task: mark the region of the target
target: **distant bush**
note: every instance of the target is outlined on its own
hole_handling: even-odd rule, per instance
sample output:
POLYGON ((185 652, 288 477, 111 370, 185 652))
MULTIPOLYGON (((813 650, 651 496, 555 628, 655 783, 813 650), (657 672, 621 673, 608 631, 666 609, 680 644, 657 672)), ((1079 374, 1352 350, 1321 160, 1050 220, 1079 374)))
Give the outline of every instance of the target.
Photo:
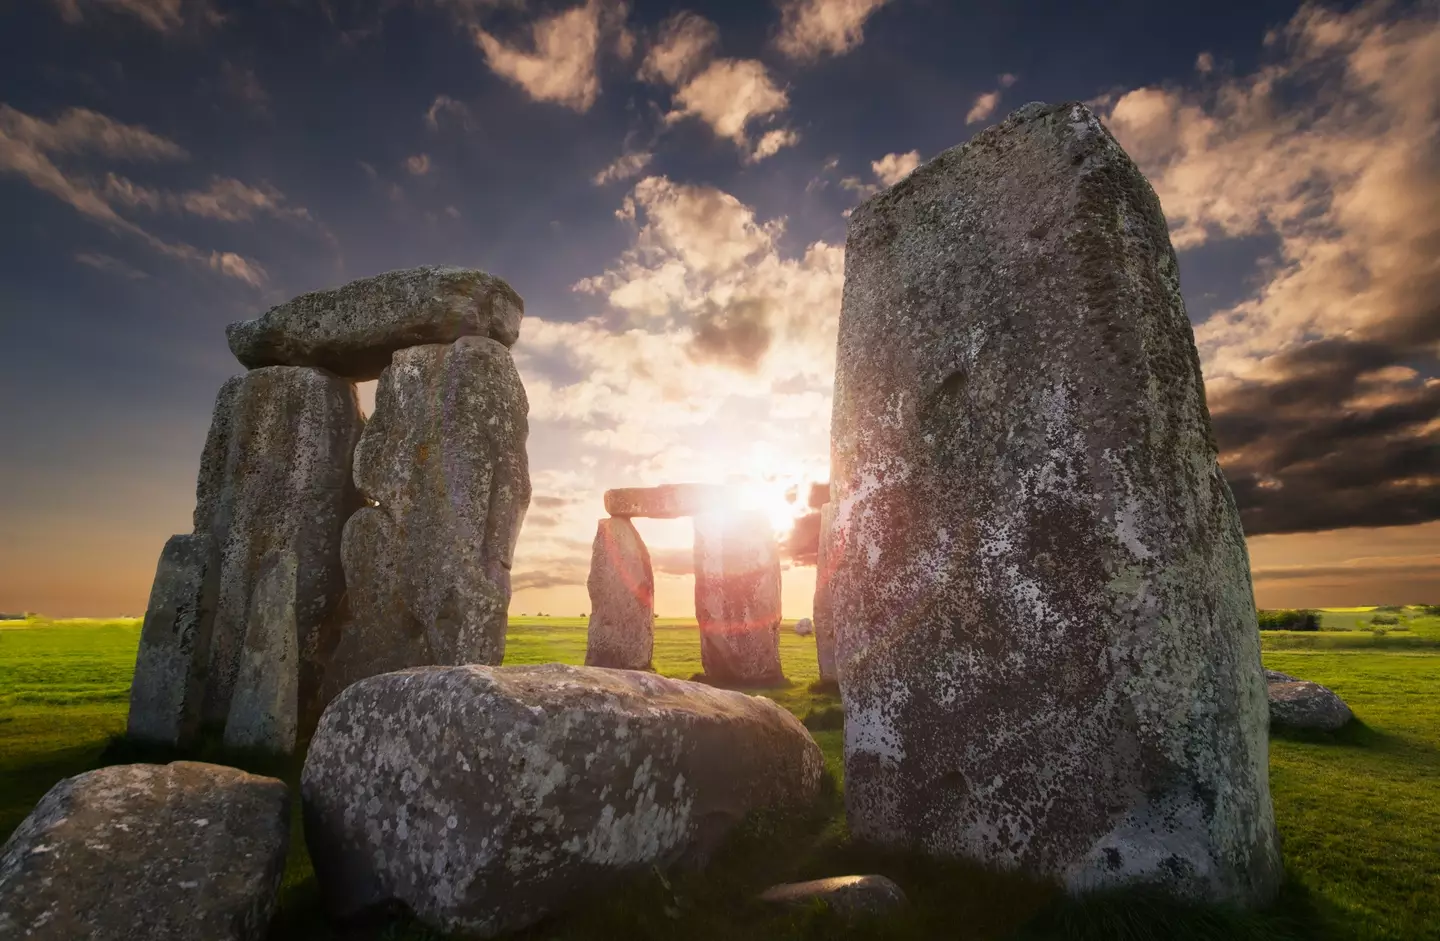
POLYGON ((1440 605, 1418 605, 1420 613, 1425 616, 1440 616, 1440 605))
POLYGON ((1396 614, 1403 613, 1405 609, 1403 606, 1395 605, 1384 605, 1382 606, 1378 606, 1374 609, 1375 613, 1396 614))
POLYGON ((1401 622, 1400 618, 1393 614, 1375 614, 1371 620, 1371 624, 1390 626, 1397 625, 1401 622))
POLYGON ((1303 609, 1263 609, 1258 612, 1259 630, 1270 630, 1315 631, 1320 629, 1321 615, 1318 611, 1303 609))

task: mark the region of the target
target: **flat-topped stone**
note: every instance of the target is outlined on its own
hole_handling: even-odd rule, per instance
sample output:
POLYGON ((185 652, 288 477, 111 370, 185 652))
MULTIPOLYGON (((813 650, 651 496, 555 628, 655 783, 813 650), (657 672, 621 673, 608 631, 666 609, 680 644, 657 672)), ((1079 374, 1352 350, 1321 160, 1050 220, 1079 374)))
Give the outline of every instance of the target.
POLYGON ((605 491, 604 498, 605 511, 614 517, 640 517, 669 519, 700 515, 724 507, 733 501, 733 491, 723 485, 688 483, 639 488, 622 488, 605 491))
POLYGON ((320 367, 355 381, 376 379, 398 349, 429 344, 450 343, 468 335, 492 338, 508 347, 517 342, 524 302, 504 280, 477 270, 442 266, 422 266, 383 273, 335 288, 308 293, 272 308, 259 318, 228 325, 226 332, 231 351, 246 368, 280 365, 320 367))

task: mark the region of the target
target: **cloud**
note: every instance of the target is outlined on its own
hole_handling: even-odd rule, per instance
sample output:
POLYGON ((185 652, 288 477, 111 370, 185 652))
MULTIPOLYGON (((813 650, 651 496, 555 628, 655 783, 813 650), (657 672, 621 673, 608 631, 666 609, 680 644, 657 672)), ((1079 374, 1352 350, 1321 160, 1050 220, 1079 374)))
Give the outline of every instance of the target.
POLYGON ((427 174, 431 168, 431 162, 428 154, 420 153, 406 158, 403 164, 405 170, 412 175, 419 176, 427 174))
POLYGON ((612 182, 629 179, 641 174, 653 159, 653 154, 647 151, 642 151, 625 154, 617 158, 610 164, 597 173, 592 179, 593 185, 602 186, 612 182))
POLYGON ((993 114, 1000 99, 1000 93, 997 89, 979 95, 966 115, 965 121, 967 125, 986 120, 993 114))
POLYGON ((246 67, 238 67, 227 61, 222 64, 221 76, 222 86, 227 93, 258 117, 269 117, 270 98, 253 69, 246 67))
POLYGON ((1143 87, 1115 97, 1105 118, 1117 137, 1149 175, 1165 209, 1175 246, 1181 250, 1230 238, 1265 235, 1278 243, 1253 295, 1213 315, 1196 329, 1221 459, 1250 534, 1413 523, 1440 518, 1440 382, 1434 378, 1440 353, 1440 30, 1436 18, 1373 2, 1343 13, 1306 5, 1268 42, 1272 58, 1247 77, 1208 78, 1206 91, 1143 87))
POLYGON ((1205 74, 1211 73, 1215 66, 1215 61, 1212 53, 1203 50, 1197 57, 1195 64, 1196 71, 1205 74))
POLYGON ((467 105, 448 96, 441 94, 436 97, 426 112, 425 121, 427 127, 433 131, 439 131, 442 121, 452 122, 464 130, 472 130, 474 126, 473 117, 467 105))
POLYGON ((780 0, 781 22, 775 45, 788 57, 800 61, 812 61, 826 55, 841 55, 858 46, 863 40, 863 28, 867 19, 888 0, 780 0))
POLYGON ((766 132, 759 140, 750 156, 750 162, 757 162, 773 155, 785 147, 793 146, 799 142, 800 138, 799 134, 791 129, 780 128, 766 132))
POLYGON ((1256 581, 1273 581, 1337 577, 1349 580, 1406 577, 1440 577, 1440 555, 1420 555, 1363 557, 1330 564, 1308 564, 1255 567, 1251 573, 1256 581))
POLYGON ((88 23, 86 11, 101 10, 133 17, 152 30, 164 34, 173 34, 189 28, 196 29, 219 25, 226 19, 206 0, 51 0, 66 23, 77 24, 88 23))
POLYGON ((150 278, 148 274, 120 260, 108 255, 100 253, 77 253, 74 257, 77 262, 100 271, 110 273, 129 280, 141 280, 150 278))
POLYGON ((919 166, 920 160, 919 151, 913 150, 906 153, 890 153, 871 163, 871 168, 877 179, 882 185, 887 187, 892 186, 907 176, 919 166))
POLYGON ((747 128, 754 120, 783 112, 789 105, 787 92, 775 84, 763 63, 755 60, 717 59, 674 92, 674 108, 665 118, 670 124, 688 117, 697 117, 710 127, 716 135, 731 140, 742 148, 749 150, 747 128))
POLYGON ((83 108, 68 108, 50 123, 30 116, 7 105, 0 105, 0 132, 8 140, 19 143, 45 154, 70 154, 91 153, 134 161, 183 160, 189 156, 182 146, 139 126, 122 124, 102 114, 83 108))
POLYGON ((709 61, 714 47, 718 44, 719 36, 718 28, 702 16, 682 10, 668 18, 662 25, 658 40, 651 46, 642 63, 639 74, 643 80, 678 87, 709 61))
POLYGON ((473 30, 473 37, 494 72, 523 89, 533 100, 557 103, 577 111, 586 111, 593 105, 600 90, 597 63, 601 42, 601 6, 599 0, 591 0, 583 5, 539 19, 532 24, 530 48, 507 44, 477 26, 473 30))

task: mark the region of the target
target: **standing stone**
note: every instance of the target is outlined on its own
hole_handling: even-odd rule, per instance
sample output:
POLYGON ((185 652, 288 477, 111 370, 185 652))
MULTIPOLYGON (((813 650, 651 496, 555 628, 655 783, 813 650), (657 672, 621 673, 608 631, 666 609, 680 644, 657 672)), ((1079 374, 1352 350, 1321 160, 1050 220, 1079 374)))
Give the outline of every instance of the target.
POLYGON ((295 553, 289 550, 270 554, 262 563, 252 601, 238 674, 224 733, 226 747, 255 749, 286 754, 293 752, 297 743, 298 725, 299 661, 297 645, 296 594, 298 575, 295 553))
POLYGON ((261 941, 266 935, 286 861, 291 805, 283 782, 223 766, 179 761, 167 765, 138 764, 101 768, 61 781, 52 788, 0 849, 0 938, 34 941, 131 941, 261 941))
POLYGON ((695 611, 701 634, 702 665, 708 680, 747 685, 765 685, 784 681, 779 652, 779 626, 781 618, 781 579, 778 549, 770 523, 762 513, 727 513, 696 516, 694 520, 695 611))
POLYGON ((346 526, 343 548, 351 622, 335 655, 330 694, 366 676, 420 665, 480 663, 497 664, 503 660, 514 548, 531 495, 526 449, 528 401, 507 347, 485 337, 465 337, 452 344, 419 346, 399 351, 379 379, 374 412, 354 453, 355 482, 365 496, 379 504, 359 510, 346 526))
POLYGON ((307 753, 302 779, 305 834, 323 899, 332 916, 344 919, 398 903, 434 929, 480 939, 523 928, 572 903, 655 867, 704 862, 728 833, 752 810, 805 808, 817 798, 825 765, 819 748, 796 717, 770 700, 647 673, 550 664, 541 666, 419 668, 368 678, 346 689, 327 709, 307 753))
POLYGON ((1246 547, 1235 504, 1217 463, 1200 366, 1161 207, 1145 178, 1091 112, 1078 104, 1027 106, 856 209, 849 222, 832 428, 834 519, 830 538, 831 590, 844 707, 847 815, 855 838, 1059 878, 1072 891, 1156 881, 1177 895, 1257 905, 1272 897, 1282 875, 1268 781, 1266 699, 1246 547))
POLYGON ((654 632, 654 579, 648 550, 632 522, 625 518, 606 518, 598 522, 587 586, 591 603, 585 665, 640 670, 651 669, 654 632))
POLYGON ((162 551, 142 628, 130 698, 127 733, 130 738, 179 748, 191 744, 199 727, 218 587, 219 565, 215 541, 208 535, 178 535, 170 537, 162 551))
POLYGON ((213 535, 220 551, 220 579, 204 708, 205 721, 226 723, 261 563, 270 552, 293 551, 298 571, 295 605, 299 659, 299 711, 301 728, 312 728, 322 706, 320 690, 328 659, 339 637, 340 604, 346 588, 340 562, 340 537, 346 520, 361 503, 349 474, 352 456, 364 423, 352 383, 314 368, 279 366, 255 370, 227 382, 219 393, 197 485, 195 533, 213 535))
POLYGON ((516 343, 523 314, 523 299, 503 280, 476 270, 439 266, 425 266, 393 271, 331 289, 307 293, 267 311, 261 318, 228 325, 227 336, 232 353, 248 368, 281 365, 319 367, 356 381, 374 380, 388 364, 396 350, 429 344, 447 344, 466 336, 489 337, 509 347, 516 343))
POLYGON ((835 634, 830 584, 832 572, 831 552, 828 546, 833 527, 834 503, 824 503, 820 509, 819 545, 817 557, 816 586, 813 604, 813 615, 820 680, 824 682, 838 682, 835 647, 835 634))

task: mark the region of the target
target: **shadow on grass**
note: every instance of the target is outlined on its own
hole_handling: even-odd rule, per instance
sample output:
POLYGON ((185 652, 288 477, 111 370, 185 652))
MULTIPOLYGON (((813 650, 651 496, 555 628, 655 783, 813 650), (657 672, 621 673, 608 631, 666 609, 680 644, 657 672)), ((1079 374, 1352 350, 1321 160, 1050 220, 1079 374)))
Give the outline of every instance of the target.
POLYGON ((1270 735, 1272 739, 1304 744, 1327 745, 1384 752, 1407 751, 1433 751, 1430 747, 1406 738, 1374 729, 1356 717, 1338 730, 1330 731, 1297 728, 1279 724, 1271 724, 1270 735))
POLYGON ((690 675, 689 681, 711 686, 715 688, 739 691, 753 694, 790 689, 796 685, 794 681, 784 677, 774 680, 768 680, 755 683, 746 683, 710 677, 706 673, 701 672, 690 675))

